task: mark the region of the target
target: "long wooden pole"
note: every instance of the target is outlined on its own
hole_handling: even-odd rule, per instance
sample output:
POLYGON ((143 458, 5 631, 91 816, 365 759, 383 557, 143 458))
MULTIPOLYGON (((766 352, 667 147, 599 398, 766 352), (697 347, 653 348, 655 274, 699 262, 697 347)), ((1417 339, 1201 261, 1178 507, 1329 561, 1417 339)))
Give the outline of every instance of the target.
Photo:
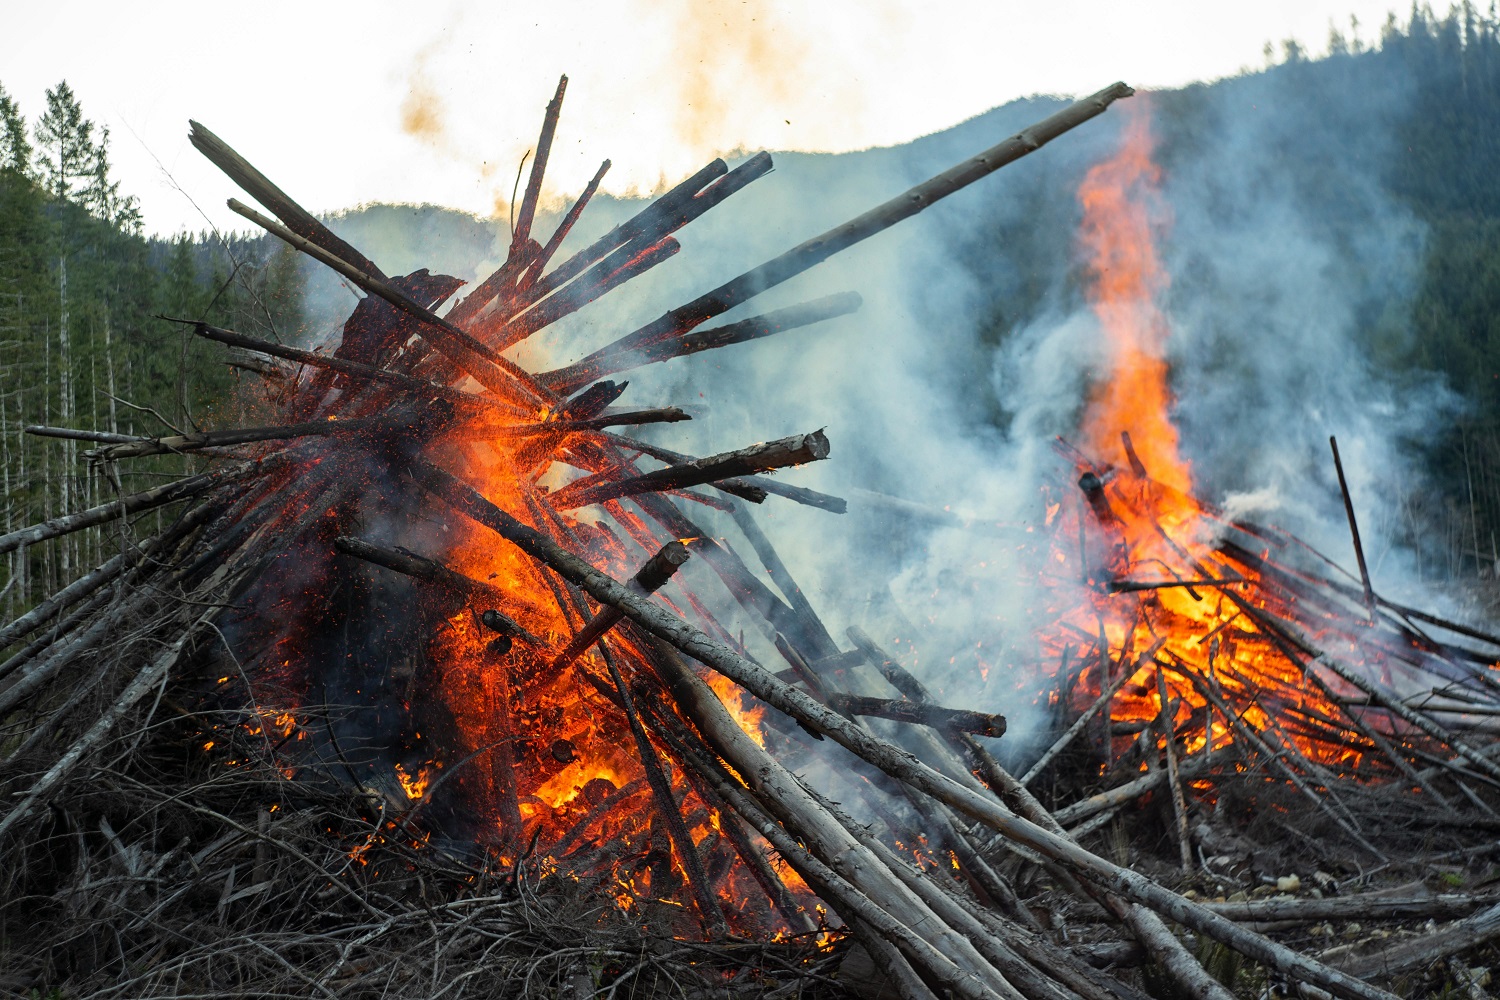
POLYGON ((605 357, 645 347, 687 331, 810 268, 837 253, 916 214, 945 197, 1032 152, 1061 135, 1104 112, 1116 100, 1133 95, 1133 88, 1118 82, 1070 106, 853 219, 808 240, 687 303, 668 312, 655 321, 594 352, 576 365, 575 377, 587 381, 585 373, 589 365, 605 357))

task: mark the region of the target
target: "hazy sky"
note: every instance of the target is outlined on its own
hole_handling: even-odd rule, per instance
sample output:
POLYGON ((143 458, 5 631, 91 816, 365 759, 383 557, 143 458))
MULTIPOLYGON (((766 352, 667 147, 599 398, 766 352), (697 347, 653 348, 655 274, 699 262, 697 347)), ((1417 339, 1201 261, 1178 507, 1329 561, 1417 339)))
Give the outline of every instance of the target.
POLYGON ((222 204, 236 190, 186 142, 187 118, 197 119, 220 135, 309 209, 322 212, 373 200, 437 202, 487 216, 507 203, 519 158, 532 145, 559 73, 571 77, 547 192, 555 198, 579 191, 604 157, 613 159, 606 190, 648 190, 690 172, 719 152, 741 148, 844 150, 896 143, 939 130, 1022 95, 1090 93, 1120 78, 1136 86, 1174 86, 1262 66, 1264 43, 1293 37, 1314 52, 1324 52, 1333 23, 1348 34, 1352 13, 1366 42, 1378 37, 1390 0, 1053 0, 1049 3, 957 0, 827 0, 797 4, 757 0, 658 0, 412 3, 261 0, 250 4, 57 2, 7 10, 0 46, 0 81, 33 121, 49 87, 66 77, 91 118, 110 127, 117 175, 142 204, 148 231, 242 224, 222 204))

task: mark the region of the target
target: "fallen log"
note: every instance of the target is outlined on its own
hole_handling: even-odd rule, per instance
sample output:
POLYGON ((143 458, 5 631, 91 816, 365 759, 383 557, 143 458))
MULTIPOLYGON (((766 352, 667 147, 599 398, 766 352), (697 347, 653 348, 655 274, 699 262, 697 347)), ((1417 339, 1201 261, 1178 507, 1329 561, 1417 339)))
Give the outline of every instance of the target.
POLYGON ((1363 978, 1378 976, 1388 977, 1425 966, 1452 955, 1480 947, 1500 936, 1500 904, 1496 904, 1476 915, 1448 925, 1426 936, 1396 944, 1373 954, 1345 958, 1339 961, 1339 966, 1353 975, 1363 978))
POLYGON ((1321 898, 1299 897, 1276 897, 1219 903, 1204 903, 1207 909, 1235 920, 1261 922, 1363 921, 1424 919, 1460 916, 1485 907, 1493 907, 1500 899, 1492 894, 1478 895, 1455 893, 1377 891, 1352 895, 1321 898))

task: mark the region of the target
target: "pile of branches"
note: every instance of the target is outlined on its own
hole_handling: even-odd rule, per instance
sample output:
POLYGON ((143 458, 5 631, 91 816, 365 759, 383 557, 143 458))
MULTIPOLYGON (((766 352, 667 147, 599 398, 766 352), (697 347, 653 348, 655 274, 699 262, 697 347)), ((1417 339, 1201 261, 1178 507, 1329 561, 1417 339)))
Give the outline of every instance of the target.
POLYGON ((0 553, 98 527, 118 534, 119 554, 1 631, 13 653, 0 667, 6 795, 0 825, 7 874, 2 945, 15 988, 138 996, 257 995, 630 995, 809 994, 881 986, 906 1000, 1180 996, 1227 999, 1209 950, 1236 954, 1303 995, 1375 998, 1393 994, 1138 871, 1127 858, 1090 849, 979 741, 1004 732, 1003 717, 945 706, 868 634, 835 641, 746 507, 772 497, 837 510, 843 502, 764 475, 828 456, 828 439, 816 432, 696 459, 606 429, 685 418, 677 408, 612 409, 625 387, 605 375, 769 335, 850 311, 859 301, 847 293, 703 330, 702 324, 1095 117, 1130 90, 1118 83, 559 369, 529 373, 500 353, 675 254, 673 232, 770 169, 764 153, 731 171, 719 160, 561 264, 552 261, 599 181, 598 175, 544 245, 530 236, 564 87, 549 106, 506 264, 439 316, 457 281, 424 271, 390 278, 205 128, 194 125, 193 142, 276 219, 232 200, 231 207, 367 292, 331 356, 192 325, 279 389, 280 424, 151 439, 42 427, 37 433, 92 440, 104 468, 134 457, 181 452, 211 459, 207 471, 0 537, 0 553), (405 812, 333 747, 340 769, 294 745, 319 722, 306 700, 292 726, 252 696, 300 603, 326 610, 315 584, 351 568, 408 579, 424 599, 464 607, 488 630, 494 698, 494 738, 444 774, 481 760, 502 842, 467 852, 429 839, 439 779, 405 812), (651 801, 652 893, 613 913, 620 882, 605 845, 578 864, 523 814, 509 720, 532 687, 568 677, 623 746, 633 747, 651 801), (362 532, 374 517, 419 519, 436 506, 509 555, 538 586, 518 590, 362 532), (697 555, 762 629, 784 669, 770 670, 674 574, 697 555), (816 746, 868 785, 878 831, 793 770, 816 746), (1119 928, 1147 965, 1138 974, 1114 952, 1072 947, 1059 893, 1119 928), (470 439, 505 448, 518 477, 492 497, 452 469, 470 439), (698 506, 730 512, 779 593, 685 513, 698 506), (724 678, 769 708, 765 745, 747 733, 710 684, 724 678), (722 838, 695 841, 684 813, 690 795, 716 818, 722 838), (724 894, 733 870, 754 881, 766 906, 748 911, 724 894), (562 631, 533 630, 537 594, 550 594, 562 631), (537 481, 555 461, 587 474, 554 490, 537 481), (587 505, 603 511, 620 534, 567 513, 587 505), (153 535, 135 533, 152 511, 175 511, 153 535), (240 703, 221 693, 238 676, 240 703), (672 580, 672 603, 652 597, 672 580))

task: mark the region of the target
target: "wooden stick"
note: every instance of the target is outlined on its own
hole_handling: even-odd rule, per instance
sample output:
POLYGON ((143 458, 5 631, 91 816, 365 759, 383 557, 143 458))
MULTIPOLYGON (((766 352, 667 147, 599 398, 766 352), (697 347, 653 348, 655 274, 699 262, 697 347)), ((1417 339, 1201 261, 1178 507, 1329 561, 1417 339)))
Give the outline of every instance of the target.
MULTIPOLYGON (((840 913, 865 922, 879 935, 933 976, 939 985, 959 996, 976 1000, 980 998, 997 998, 1002 995, 979 981, 977 976, 960 968, 953 960, 906 926, 806 849, 790 834, 751 802, 745 792, 711 770, 709 779, 718 792, 797 870, 814 883, 840 913)), ((1013 991, 1008 996, 1021 996, 1013 991)))
POLYGON ((376 265, 351 245, 344 241, 299 205, 216 135, 200 124, 190 120, 190 140, 195 147, 245 191, 273 213, 294 233, 353 265, 360 270, 381 280, 387 278, 376 265))
POLYGON ((721 159, 715 159, 657 199, 630 219, 612 229, 589 246, 570 257, 549 274, 544 275, 530 288, 527 301, 518 303, 512 313, 499 317, 506 320, 516 312, 561 287, 611 252, 643 235, 658 233, 662 220, 678 205, 690 198, 706 185, 728 172, 727 164, 721 159))
POLYGON ((1307 922, 1329 920, 1399 920, 1455 917, 1500 902, 1494 895, 1477 895, 1450 893, 1439 894, 1424 890, 1420 892, 1383 891, 1317 899, 1304 897, 1259 899, 1205 904, 1206 908, 1232 919, 1248 922, 1307 922))
MULTIPOLYGON (((1121 670, 1120 675, 1106 685, 1095 700, 1019 779, 1023 786, 1029 785, 1086 727, 1090 720, 1110 703, 1119 691, 1138 670, 1121 670)), ((1109 662, 1107 654, 1101 658, 1101 664, 1109 662)))
POLYGON ((421 322, 420 334, 450 361, 490 390, 503 398, 513 399, 518 389, 526 391, 535 400, 556 402, 554 395, 536 383, 530 375, 465 332, 412 300, 383 279, 376 277, 258 213, 233 198, 227 203, 232 210, 347 278, 370 294, 377 295, 421 322))
POLYGON ((1175 732, 1173 708, 1162 670, 1159 666, 1156 671, 1156 683, 1160 704, 1159 731, 1164 744, 1173 811, 1175 818, 1181 868, 1186 873, 1191 873, 1193 868, 1190 839, 1187 822, 1187 809, 1181 781, 1175 744, 1175 732))
POLYGON ((813 238, 705 294, 663 315, 657 320, 591 354, 580 363, 580 373, 597 360, 622 351, 632 351, 681 334, 812 267, 831 256, 914 215, 938 201, 1035 150, 1105 111, 1115 100, 1132 95, 1133 89, 1119 82, 1035 124, 1016 135, 847 222, 813 238))
POLYGON ((24 432, 29 435, 54 438, 106 443, 111 444, 136 442, 143 439, 136 436, 101 431, 36 425, 29 425, 24 428, 24 432))
POLYGON ((333 371, 349 377, 383 384, 409 393, 442 398, 465 405, 501 409, 508 414, 531 413, 491 397, 462 391, 445 385, 360 363, 290 347, 247 336, 199 322, 195 324, 195 333, 206 339, 286 359, 305 365, 333 371))
POLYGON ((121 718, 151 691, 162 683, 198 635, 198 629, 216 618, 222 609, 216 608, 198 617, 197 621, 182 628, 175 642, 139 671, 120 695, 81 737, 39 778, 29 787, 16 805, 12 807, 0 821, 0 836, 21 820, 81 763, 85 755, 111 731, 121 718))
POLYGON ((165 484, 86 510, 56 518, 0 536, 0 554, 41 541, 78 531, 147 510, 199 495, 212 489, 244 479, 264 469, 267 460, 256 460, 165 484))
POLYGON ((586 364, 580 363, 540 374, 537 378, 563 394, 597 377, 762 338, 852 313, 860 307, 863 299, 855 292, 846 292, 828 296, 722 326, 694 332, 636 351, 623 351, 586 364))
POLYGON ((576 223, 582 212, 598 189, 603 177, 611 167, 611 160, 605 159, 582 193, 570 208, 538 255, 528 266, 518 283, 522 290, 529 289, 538 279, 576 223))
POLYGON ((823 625, 806 595, 797 583, 751 512, 736 504, 731 515, 769 574, 802 622, 807 638, 814 646, 812 656, 821 658, 837 654, 838 647, 823 625))
MULTIPOLYGON (((826 868, 866 899, 879 900, 881 909, 930 945, 939 947, 951 962, 968 972, 976 984, 1009 997, 1018 995, 1002 973, 980 955, 974 945, 952 929, 878 858, 868 838, 861 838, 830 814, 802 784, 744 733, 705 682, 692 672, 672 651, 659 649, 656 665, 680 709, 755 795, 754 800, 710 761, 701 762, 700 771, 716 781, 715 786, 796 868, 804 858, 816 858, 821 864, 810 871, 820 876, 826 868), (774 813, 782 825, 757 822, 762 809, 774 813), (796 839, 807 846, 791 848, 796 839)), ((909 955, 924 966, 932 959, 926 949, 909 955)))
POLYGON ((554 96, 547 106, 525 193, 518 213, 510 250, 511 257, 519 255, 529 239, 544 175, 560 114, 560 110, 568 82, 568 76, 561 75, 554 96))
POLYGON ((820 429, 808 434, 801 434, 655 471, 631 479, 601 483, 581 489, 568 486, 551 495, 548 502, 555 510, 565 510, 638 494, 680 489, 714 481, 825 459, 829 453, 829 441, 820 429))
MULTIPOLYGON (((1093 816, 1120 805, 1138 800, 1147 793, 1165 785, 1168 773, 1163 769, 1156 769, 1117 787, 1103 791, 1056 810, 1053 815, 1060 824, 1071 826, 1093 816)), ((1203 751, 1185 758, 1179 764, 1179 773, 1182 778, 1192 779, 1214 765, 1223 763, 1231 758, 1231 751, 1221 748, 1213 752, 1203 751)))
MULTIPOLYGON (((403 549, 389 549, 360 538, 341 536, 334 540, 335 548, 342 552, 409 576, 438 584, 458 593, 498 604, 511 603, 515 598, 512 594, 488 582, 480 581, 459 573, 433 560, 422 557, 403 549)), ((493 631, 518 638, 533 646, 544 647, 546 642, 497 609, 491 608, 484 612, 484 624, 493 631)))
POLYGON ((674 615, 635 594, 540 533, 516 520, 448 473, 422 462, 411 466, 422 486, 587 591, 597 601, 617 606, 642 628, 741 685, 756 697, 817 730, 886 773, 951 806, 1014 841, 1064 865, 1110 892, 1140 903, 1263 964, 1349 1000, 1397 1000, 1390 994, 1230 922, 1135 872, 1109 862, 937 772, 900 749, 872 735, 674 615))
POLYGON ((528 310, 501 322, 496 313, 481 317, 472 324, 477 334, 493 342, 498 350, 503 350, 573 313, 621 285, 676 255, 681 249, 680 243, 672 237, 666 237, 642 248, 631 242, 607 256, 585 274, 528 310))
MULTIPOLYGON (((745 485, 807 505, 841 514, 847 512, 847 502, 842 498, 801 487, 793 486, 770 478, 758 476, 740 477, 745 485)), ((599 436, 617 445, 674 465, 686 464, 695 461, 693 457, 615 433, 603 432, 599 436)), ((724 490, 738 496, 744 495, 733 489, 724 490)), ((725 489, 722 481, 713 485, 720 489, 725 489)))
POLYGON ((339 436, 357 434, 382 426, 393 427, 391 421, 384 417, 344 420, 320 420, 280 426, 229 429, 155 438, 140 438, 127 443, 113 444, 86 452, 86 457, 100 461, 112 461, 166 453, 184 453, 210 448, 264 441, 313 436, 339 436))
MULTIPOLYGON (((656 800, 658 811, 666 824, 702 920, 711 932, 720 936, 728 935, 729 927, 713 893, 696 848, 652 744, 643 727, 628 686, 609 651, 604 648, 603 653, 606 665, 616 688, 650 786, 656 800)), ((676 569, 674 564, 667 575, 676 569)))
POLYGON ((680 422, 693 419, 691 415, 677 407, 657 408, 607 413, 587 419, 575 420, 565 419, 507 426, 495 428, 477 427, 472 432, 464 431, 466 436, 493 438, 520 438, 551 434, 562 434, 594 430, 614 426, 680 422))
POLYGON ((914 702, 836 693, 830 693, 827 700, 828 705, 836 711, 855 716, 876 717, 940 729, 952 729, 989 737, 1002 737, 1006 730, 1006 721, 1004 716, 968 710, 961 710, 914 702))
MULTIPOLYGON (((687 547, 681 540, 672 540, 667 543, 644 564, 629 583, 630 588, 643 595, 650 595, 665 585, 691 555, 687 547)), ((561 672, 624 617, 617 608, 606 606, 574 636, 568 645, 552 662, 547 669, 547 675, 555 676, 561 672)))
POLYGON ((1352 974, 1363 977, 1382 976, 1388 977, 1431 964, 1441 958, 1479 947, 1500 936, 1500 903, 1480 913, 1449 925, 1425 937, 1401 942, 1375 954, 1344 959, 1340 964, 1352 974))
POLYGON ((1335 437, 1330 435, 1329 440, 1335 464, 1338 481, 1349 525, 1363 590, 1366 607, 1373 618, 1375 611, 1375 599, 1365 558, 1352 501, 1335 437))

